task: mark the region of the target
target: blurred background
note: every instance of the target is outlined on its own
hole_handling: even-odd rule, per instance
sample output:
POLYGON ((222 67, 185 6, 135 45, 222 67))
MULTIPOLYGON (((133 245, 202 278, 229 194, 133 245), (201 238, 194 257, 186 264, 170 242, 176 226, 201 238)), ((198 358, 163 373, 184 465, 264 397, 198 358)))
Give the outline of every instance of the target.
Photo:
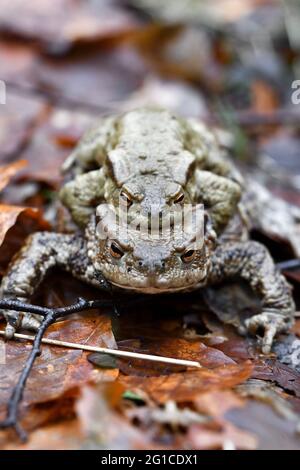
MULTIPOLYGON (((57 201, 57 192, 62 182, 60 166, 84 132, 98 116, 122 112, 148 104, 166 107, 184 116, 192 116, 220 129, 225 129, 233 157, 238 165, 287 201, 300 205, 300 0, 0 0, 0 243, 0 274, 4 273, 9 260, 33 230, 66 230, 66 214, 57 201), (39 215, 27 207, 43 209, 39 215)), ((138 307, 117 317, 107 311, 90 313, 55 324, 49 334, 58 339, 102 344, 134 351, 200 360, 205 368, 195 372, 153 367, 146 363, 122 361, 109 367, 94 359, 92 365, 81 352, 45 348, 31 376, 25 398, 30 410, 24 417, 26 430, 34 431, 27 448, 79 448, 82 444, 82 428, 92 430, 93 441, 85 445, 112 448, 222 448, 299 448, 299 440, 293 431, 300 411, 299 322, 277 352, 277 359, 261 358, 253 338, 241 338, 230 324, 237 325, 245 304, 243 296, 234 304, 238 312, 232 321, 232 303, 226 292, 229 308, 228 314, 225 301, 213 306, 214 315, 197 296, 188 307, 186 301, 166 301, 158 310, 150 303, 143 311, 138 307), (84 393, 82 409, 78 411, 77 400, 84 384, 92 382, 111 382, 105 395, 84 393), (96 411, 90 423, 85 416, 93 400, 96 411), (251 380, 249 365, 244 366, 246 359, 252 362, 251 380)), ((72 304, 78 297, 95 298, 100 293, 65 274, 55 272, 43 284, 33 302, 52 307, 72 304)), ((0 368, 0 414, 4 412, 9 393, 28 354, 23 342, 9 344, 7 366, 0 368)), ((300 273, 293 271, 288 277, 294 284, 295 297, 300 305, 300 273)), ((10 436, 0 434, 0 448, 17 446, 10 436)), ((277 260, 293 256, 286 246, 276 247, 277 260)))
POLYGON ((59 167, 64 158, 96 116, 122 111, 146 104, 156 104, 170 108, 183 115, 196 117, 214 125, 224 127, 233 134, 233 157, 257 172, 258 178, 273 186, 286 198, 298 203, 300 187, 299 133, 300 119, 300 83, 293 82, 300 79, 300 6, 299 0, 163 0, 0 0, 0 79, 6 83, 6 105, 0 105, 0 163, 8 163, 18 158, 26 158, 29 164, 19 177, 23 187, 23 193, 8 190, 7 201, 19 202, 36 194, 37 186, 42 187, 50 197, 60 183, 59 167))

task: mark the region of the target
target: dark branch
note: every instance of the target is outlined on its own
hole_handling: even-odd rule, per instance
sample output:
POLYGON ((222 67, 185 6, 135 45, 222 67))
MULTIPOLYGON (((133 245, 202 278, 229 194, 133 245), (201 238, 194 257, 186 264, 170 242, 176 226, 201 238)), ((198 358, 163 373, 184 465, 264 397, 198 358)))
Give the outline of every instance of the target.
POLYGON ((36 359, 41 353, 41 343, 44 335, 49 326, 55 322, 59 318, 67 316, 71 314, 89 309, 94 309, 112 305, 112 301, 104 300, 94 300, 88 301, 80 297, 76 303, 67 307, 63 307, 51 309, 46 307, 37 306, 21 302, 17 300, 5 299, 0 300, 0 309, 7 309, 38 314, 44 317, 40 327, 36 335, 31 351, 16 385, 13 389, 7 407, 7 411, 6 418, 0 424, 0 429, 13 428, 16 432, 21 440, 25 441, 27 437, 26 433, 21 427, 19 423, 19 406, 22 399, 25 387, 27 381, 36 359))

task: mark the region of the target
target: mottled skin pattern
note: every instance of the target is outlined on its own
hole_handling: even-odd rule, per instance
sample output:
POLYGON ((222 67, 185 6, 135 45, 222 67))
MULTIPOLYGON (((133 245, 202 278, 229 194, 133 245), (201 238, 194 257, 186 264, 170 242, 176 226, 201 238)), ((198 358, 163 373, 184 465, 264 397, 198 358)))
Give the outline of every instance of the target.
MULTIPOLYGON (((102 287, 103 277, 118 287, 148 293, 174 292, 180 290, 192 290, 209 285, 216 284, 233 277, 239 277, 247 281, 261 300, 262 313, 246 321, 245 328, 254 333, 260 328, 264 329, 263 352, 269 353, 275 335, 288 329, 292 325, 295 308, 289 285, 284 278, 276 269, 269 253, 263 245, 253 241, 220 243, 214 248, 216 239, 213 231, 207 230, 204 245, 201 250, 195 250, 195 254, 190 262, 186 263, 182 261, 181 255, 193 245, 193 241, 187 241, 182 251, 177 251, 170 241, 164 244, 151 241, 140 242, 127 247, 126 252, 123 244, 124 254, 119 260, 111 255, 109 239, 98 239, 95 219, 93 215, 84 235, 68 235, 44 232, 31 235, 19 254, 12 262, 2 282, 1 296, 28 300, 51 267, 58 266, 71 273, 75 277, 95 286, 102 287)), ((35 315, 22 315, 11 311, 6 313, 7 323, 7 336, 11 337, 16 328, 38 329, 40 318, 35 315)))
POLYGON ((73 218, 78 225, 85 227, 96 206, 103 202, 111 203, 117 206, 122 197, 128 205, 130 219, 143 215, 147 217, 150 212, 154 216, 167 211, 178 204, 203 202, 209 210, 216 230, 221 231, 235 211, 241 195, 241 189, 236 171, 222 153, 215 136, 203 125, 195 121, 180 118, 165 110, 142 108, 117 117, 104 119, 85 135, 65 164, 65 170, 73 165, 79 175, 63 187, 60 194, 61 199, 71 212, 73 218))
MULTIPOLYGON (((73 164, 80 174, 62 189, 62 199, 83 231, 70 235, 43 232, 31 235, 18 255, 14 257, 2 282, 1 296, 28 300, 51 267, 58 266, 84 281, 97 287, 102 287, 104 278, 118 288, 149 294, 194 290, 205 286, 220 283, 227 279, 239 277, 248 283, 261 300, 262 312, 246 321, 244 328, 250 332, 263 331, 262 351, 269 353, 275 335, 286 330, 292 325, 295 307, 289 286, 284 277, 277 271, 270 255, 263 245, 247 239, 247 234, 239 235, 235 229, 231 232, 234 220, 239 218, 238 202, 240 197, 240 185, 234 181, 234 169, 221 158, 213 144, 203 144, 204 135, 200 125, 184 122, 166 112, 143 109, 126 115, 121 118, 112 118, 106 121, 103 130, 97 127, 76 150, 67 163, 73 164), (116 237, 110 222, 103 210, 107 202, 115 204, 122 190, 130 196, 129 215, 133 218, 140 208, 142 217, 148 213, 152 197, 155 212, 166 214, 175 202, 177 194, 182 192, 186 201, 204 203, 205 211, 203 244, 198 245, 192 231, 183 233, 174 222, 170 235, 157 238, 143 236, 136 230, 120 231, 116 237)), ((41 320, 38 316, 6 311, 5 315, 7 322, 6 335, 10 338, 17 328, 37 329, 41 320)))

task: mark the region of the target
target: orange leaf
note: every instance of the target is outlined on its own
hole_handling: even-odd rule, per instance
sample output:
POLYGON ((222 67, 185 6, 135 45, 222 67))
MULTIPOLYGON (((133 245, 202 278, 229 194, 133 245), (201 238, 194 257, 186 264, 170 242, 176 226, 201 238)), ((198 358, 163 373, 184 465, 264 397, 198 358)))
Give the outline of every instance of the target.
POLYGON ((164 403, 170 400, 177 402, 181 402, 194 401, 198 397, 200 393, 206 391, 230 388, 248 379, 252 371, 252 365, 248 362, 243 364, 235 365, 230 364, 225 366, 218 367, 212 370, 204 368, 200 370, 181 373, 170 374, 169 376, 146 377, 128 376, 119 378, 122 384, 129 390, 137 391, 141 390, 147 393, 151 398, 160 403, 164 403))
POLYGON ((0 166, 0 191, 5 188, 5 187, 9 182, 12 177, 19 171, 24 168, 27 164, 27 160, 20 160, 16 162, 11 164, 0 166))
POLYGON ((29 216, 34 217, 38 213, 38 209, 24 207, 20 206, 13 206, 2 204, 0 204, 0 247, 4 240, 6 234, 9 229, 14 226, 18 217, 22 212, 26 212, 29 216))

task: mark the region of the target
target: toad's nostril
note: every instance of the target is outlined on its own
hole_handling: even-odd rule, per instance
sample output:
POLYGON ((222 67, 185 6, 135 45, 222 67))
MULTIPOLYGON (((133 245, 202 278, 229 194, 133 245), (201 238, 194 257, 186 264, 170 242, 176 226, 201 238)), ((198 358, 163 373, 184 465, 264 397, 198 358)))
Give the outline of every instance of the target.
POLYGON ((143 266, 143 262, 141 261, 139 261, 138 264, 141 268, 143 266))
POLYGON ((165 262, 163 262, 165 261, 161 262, 161 267, 164 268, 165 268, 165 262))

